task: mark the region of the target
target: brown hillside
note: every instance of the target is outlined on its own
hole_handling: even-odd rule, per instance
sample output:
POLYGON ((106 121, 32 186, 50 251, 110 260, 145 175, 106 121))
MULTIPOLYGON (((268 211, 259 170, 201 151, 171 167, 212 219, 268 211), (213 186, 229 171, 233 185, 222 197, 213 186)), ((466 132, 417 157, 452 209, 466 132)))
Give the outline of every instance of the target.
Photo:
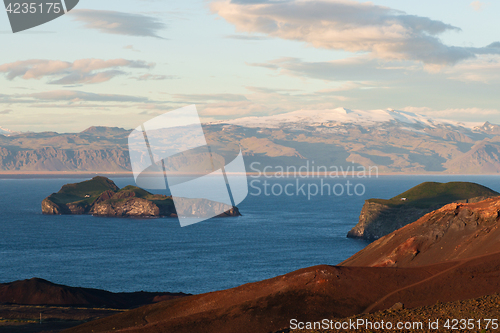
POLYGON ((436 263, 468 258, 499 252, 500 231, 499 226, 500 197, 488 199, 477 203, 453 203, 427 214, 415 222, 395 231, 388 235, 374 242, 342 263, 343 266, 386 266, 409 267, 428 265, 436 263))
POLYGON ((314 266, 264 281, 244 285, 236 288, 169 301, 143 307, 82 325, 65 331, 69 333, 118 331, 139 333, 146 332, 170 332, 183 333, 193 332, 216 333, 264 333, 273 332, 289 327, 290 319, 295 318, 301 321, 313 321, 325 318, 340 318, 364 312, 372 312, 388 308, 399 301, 409 308, 434 304, 438 301, 445 302, 473 298, 500 292, 500 253, 472 259, 451 262, 416 268, 314 266))
POLYGON ((481 202, 468 204, 450 204, 428 214, 417 221, 380 239, 344 262, 342 266, 318 266, 304 269, 271 279, 217 292, 183 298, 150 305, 75 327, 66 332, 90 332, 124 331, 139 333, 145 332, 268 333, 288 328, 290 319, 294 318, 300 321, 315 321, 327 318, 341 318, 362 313, 370 313, 389 308, 400 301, 407 308, 433 305, 437 302, 451 302, 494 294, 500 291, 500 252, 498 246, 500 235, 498 224, 500 205, 500 198, 493 198, 481 202))
POLYGON ((32 279, 0 284, 0 304, 48 305, 97 307, 126 309, 169 299, 178 298, 186 295, 185 294, 157 293, 142 292, 128 293, 114 293, 98 289, 71 287, 52 283, 43 279, 33 278, 32 279))

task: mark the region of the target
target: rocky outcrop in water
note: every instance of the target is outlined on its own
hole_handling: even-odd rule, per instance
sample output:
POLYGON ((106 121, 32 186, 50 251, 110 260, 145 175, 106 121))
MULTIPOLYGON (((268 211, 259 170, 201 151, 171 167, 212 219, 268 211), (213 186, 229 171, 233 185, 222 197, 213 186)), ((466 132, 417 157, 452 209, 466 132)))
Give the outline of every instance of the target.
POLYGON ((407 207, 391 207, 387 205, 367 200, 363 206, 359 218, 358 224, 348 232, 347 237, 352 238, 359 238, 367 240, 374 240, 379 238, 410 223, 415 221, 422 216, 432 211, 434 207, 425 208, 407 207))
MULTIPOLYGON (((90 180, 75 184, 68 184, 63 186, 59 192, 50 195, 42 201, 42 213, 51 215, 74 214, 91 214, 95 216, 122 217, 177 217, 177 212, 172 197, 158 194, 153 194, 135 186, 129 186, 119 189, 112 181, 105 177, 98 176, 90 180)), ((241 216, 237 207, 228 207, 225 210, 223 204, 216 202, 210 202, 200 207, 215 207, 224 212, 218 217, 235 216, 241 216)), ((196 208, 186 207, 194 214, 203 215, 207 213, 203 211, 196 211, 196 208)))

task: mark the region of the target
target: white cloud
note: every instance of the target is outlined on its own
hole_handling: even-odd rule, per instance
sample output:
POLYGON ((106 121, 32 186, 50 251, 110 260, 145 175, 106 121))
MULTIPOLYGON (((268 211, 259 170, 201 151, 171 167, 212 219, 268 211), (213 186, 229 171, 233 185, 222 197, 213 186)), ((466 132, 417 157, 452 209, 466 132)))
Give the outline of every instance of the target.
POLYGON ((166 28, 166 25, 157 18, 140 14, 133 14, 113 11, 82 9, 76 9, 67 14, 71 15, 77 21, 83 22, 85 28, 94 29, 98 30, 103 33, 114 34, 133 36, 162 38, 157 33, 166 28))
POLYGON ((124 49, 129 50, 136 52, 142 52, 139 50, 135 49, 133 45, 127 45, 123 47, 124 49))
POLYGON ((248 99, 244 95, 236 94, 226 94, 177 94, 173 95, 174 99, 179 100, 183 100, 187 102, 185 103, 200 102, 205 103, 211 101, 223 101, 232 102, 245 101, 248 99))
POLYGON ((476 59, 467 60, 451 68, 447 68, 444 72, 448 77, 450 79, 466 82, 498 83, 500 82, 500 56, 494 55, 481 55, 476 59))
POLYGON ((33 60, 18 61, 0 65, 0 73, 4 73, 8 80, 13 80, 18 77, 20 77, 26 80, 33 79, 41 79, 45 77, 55 78, 48 84, 59 84, 64 85, 80 83, 85 83, 89 84, 106 82, 119 75, 126 74, 120 69, 127 68, 135 68, 150 69, 154 67, 155 63, 148 63, 144 61, 135 61, 123 59, 104 60, 100 59, 82 59, 74 61, 73 63, 59 60, 51 60, 31 59, 33 60))
POLYGON ((281 92, 293 92, 300 91, 297 89, 279 88, 275 88, 259 87, 247 86, 246 89, 255 93, 266 94, 273 94, 281 92))
POLYGON ((228 102, 212 103, 208 104, 199 106, 200 115, 204 117, 213 117, 217 118, 220 117, 227 118, 228 116, 232 118, 251 114, 253 115, 257 114, 261 114, 269 110, 266 106, 256 103, 249 101, 232 101, 228 102))
POLYGON ((485 5, 485 3, 475 0, 477 1, 473 1, 470 5, 475 11, 481 11, 485 5))
POLYGON ((210 6, 212 11, 234 25, 239 32, 262 33, 272 37, 306 42, 314 47, 368 53, 373 57, 389 60, 409 60, 438 65, 453 65, 462 60, 472 58, 478 53, 500 53, 496 48, 473 48, 450 46, 443 44, 438 37, 442 33, 450 31, 460 31, 460 28, 429 18, 412 15, 368 2, 361 3, 349 0, 299 0, 279 2, 253 1, 235 1, 224 0, 213 2, 210 6))
POLYGON ((409 106, 402 109, 404 111, 427 115, 434 117, 432 118, 445 119, 463 121, 467 122, 482 123, 481 121, 476 121, 480 118, 485 119, 491 118, 495 118, 499 115, 499 110, 490 108, 481 108, 477 107, 463 108, 459 108, 435 109, 428 107, 413 107, 409 106))
POLYGON ((151 80, 154 81, 163 80, 174 79, 178 79, 178 77, 177 76, 169 75, 160 75, 148 74, 144 74, 137 77, 132 77, 132 79, 135 79, 139 81, 147 81, 151 80))
POLYGON ((35 100, 58 101, 64 101, 77 102, 81 101, 102 102, 144 102, 148 101, 148 98, 125 95, 113 94, 101 94, 85 92, 81 91, 61 90, 56 90, 54 91, 50 91, 38 93, 28 94, 23 96, 34 98, 35 100))
POLYGON ((370 58, 366 56, 359 56, 350 58, 330 61, 318 62, 306 62, 296 58, 282 58, 273 60, 266 63, 256 63, 247 65, 267 68, 277 70, 281 74, 299 77, 306 77, 316 79, 331 81, 353 81, 380 80, 387 81, 399 77, 403 73, 410 73, 416 70, 421 70, 422 66, 407 62, 387 62, 381 63, 379 60, 370 58))
MULTIPOLYGON (((146 97, 128 95, 95 93, 73 90, 53 90, 36 93, 22 94, 0 95, 0 104, 6 104, 10 105, 19 104, 31 104, 30 107, 34 106, 43 107, 68 107, 75 103, 98 102, 139 103, 149 103, 154 102, 146 97)), ((95 107, 95 105, 90 104, 86 104, 85 107, 95 107)), ((161 102, 155 101, 156 104, 161 102)))

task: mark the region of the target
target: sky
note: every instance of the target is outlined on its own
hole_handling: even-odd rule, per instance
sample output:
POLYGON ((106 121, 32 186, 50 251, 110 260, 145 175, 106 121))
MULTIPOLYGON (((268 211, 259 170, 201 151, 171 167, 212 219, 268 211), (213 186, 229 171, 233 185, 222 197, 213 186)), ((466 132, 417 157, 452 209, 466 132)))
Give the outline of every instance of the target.
POLYGON ((300 110, 312 112, 342 107, 361 110, 394 109, 421 113, 431 117, 470 122, 500 123, 500 107, 497 100, 500 77, 500 23, 496 13, 500 12, 500 2, 449 0, 432 1, 392 0, 361 1, 339 0, 317 1, 293 0, 190 0, 176 1, 146 0, 80 0, 78 6, 66 15, 38 27, 13 34, 5 11, 0 12, 0 36, 2 48, 0 55, 0 127, 16 131, 34 131, 79 132, 91 126, 111 126, 134 128, 157 115, 195 103, 204 122, 277 114, 300 110))

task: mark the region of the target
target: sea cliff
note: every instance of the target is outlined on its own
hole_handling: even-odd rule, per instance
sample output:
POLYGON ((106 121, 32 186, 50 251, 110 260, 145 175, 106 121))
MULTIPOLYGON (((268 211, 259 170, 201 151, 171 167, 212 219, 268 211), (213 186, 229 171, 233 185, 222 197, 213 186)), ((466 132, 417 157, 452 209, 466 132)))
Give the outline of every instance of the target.
MULTIPOLYGON (((119 217, 177 217, 177 212, 171 196, 153 194, 138 187, 134 186, 127 186, 121 189, 112 181, 105 177, 96 176, 90 180, 79 183, 64 185, 59 192, 52 194, 43 200, 41 205, 43 214, 55 215, 70 214, 90 214, 96 216, 119 217)), ((241 215, 237 207, 227 207, 219 217, 233 216, 237 216, 241 215)), ((219 211, 222 211, 223 204, 215 202, 210 202, 211 206, 219 207, 219 211)), ((206 214, 200 210, 199 214, 206 214)), ((208 205, 200 205, 205 208, 208 205)))
POLYGON ((348 232, 347 237, 352 238, 358 238, 373 241, 390 233, 417 220, 426 214, 452 202, 463 203, 471 203, 478 202, 493 197, 499 196, 500 194, 488 188, 478 184, 466 182, 451 182, 447 183, 425 182, 413 188, 390 199, 372 199, 366 200, 360 214, 358 224, 348 232))

